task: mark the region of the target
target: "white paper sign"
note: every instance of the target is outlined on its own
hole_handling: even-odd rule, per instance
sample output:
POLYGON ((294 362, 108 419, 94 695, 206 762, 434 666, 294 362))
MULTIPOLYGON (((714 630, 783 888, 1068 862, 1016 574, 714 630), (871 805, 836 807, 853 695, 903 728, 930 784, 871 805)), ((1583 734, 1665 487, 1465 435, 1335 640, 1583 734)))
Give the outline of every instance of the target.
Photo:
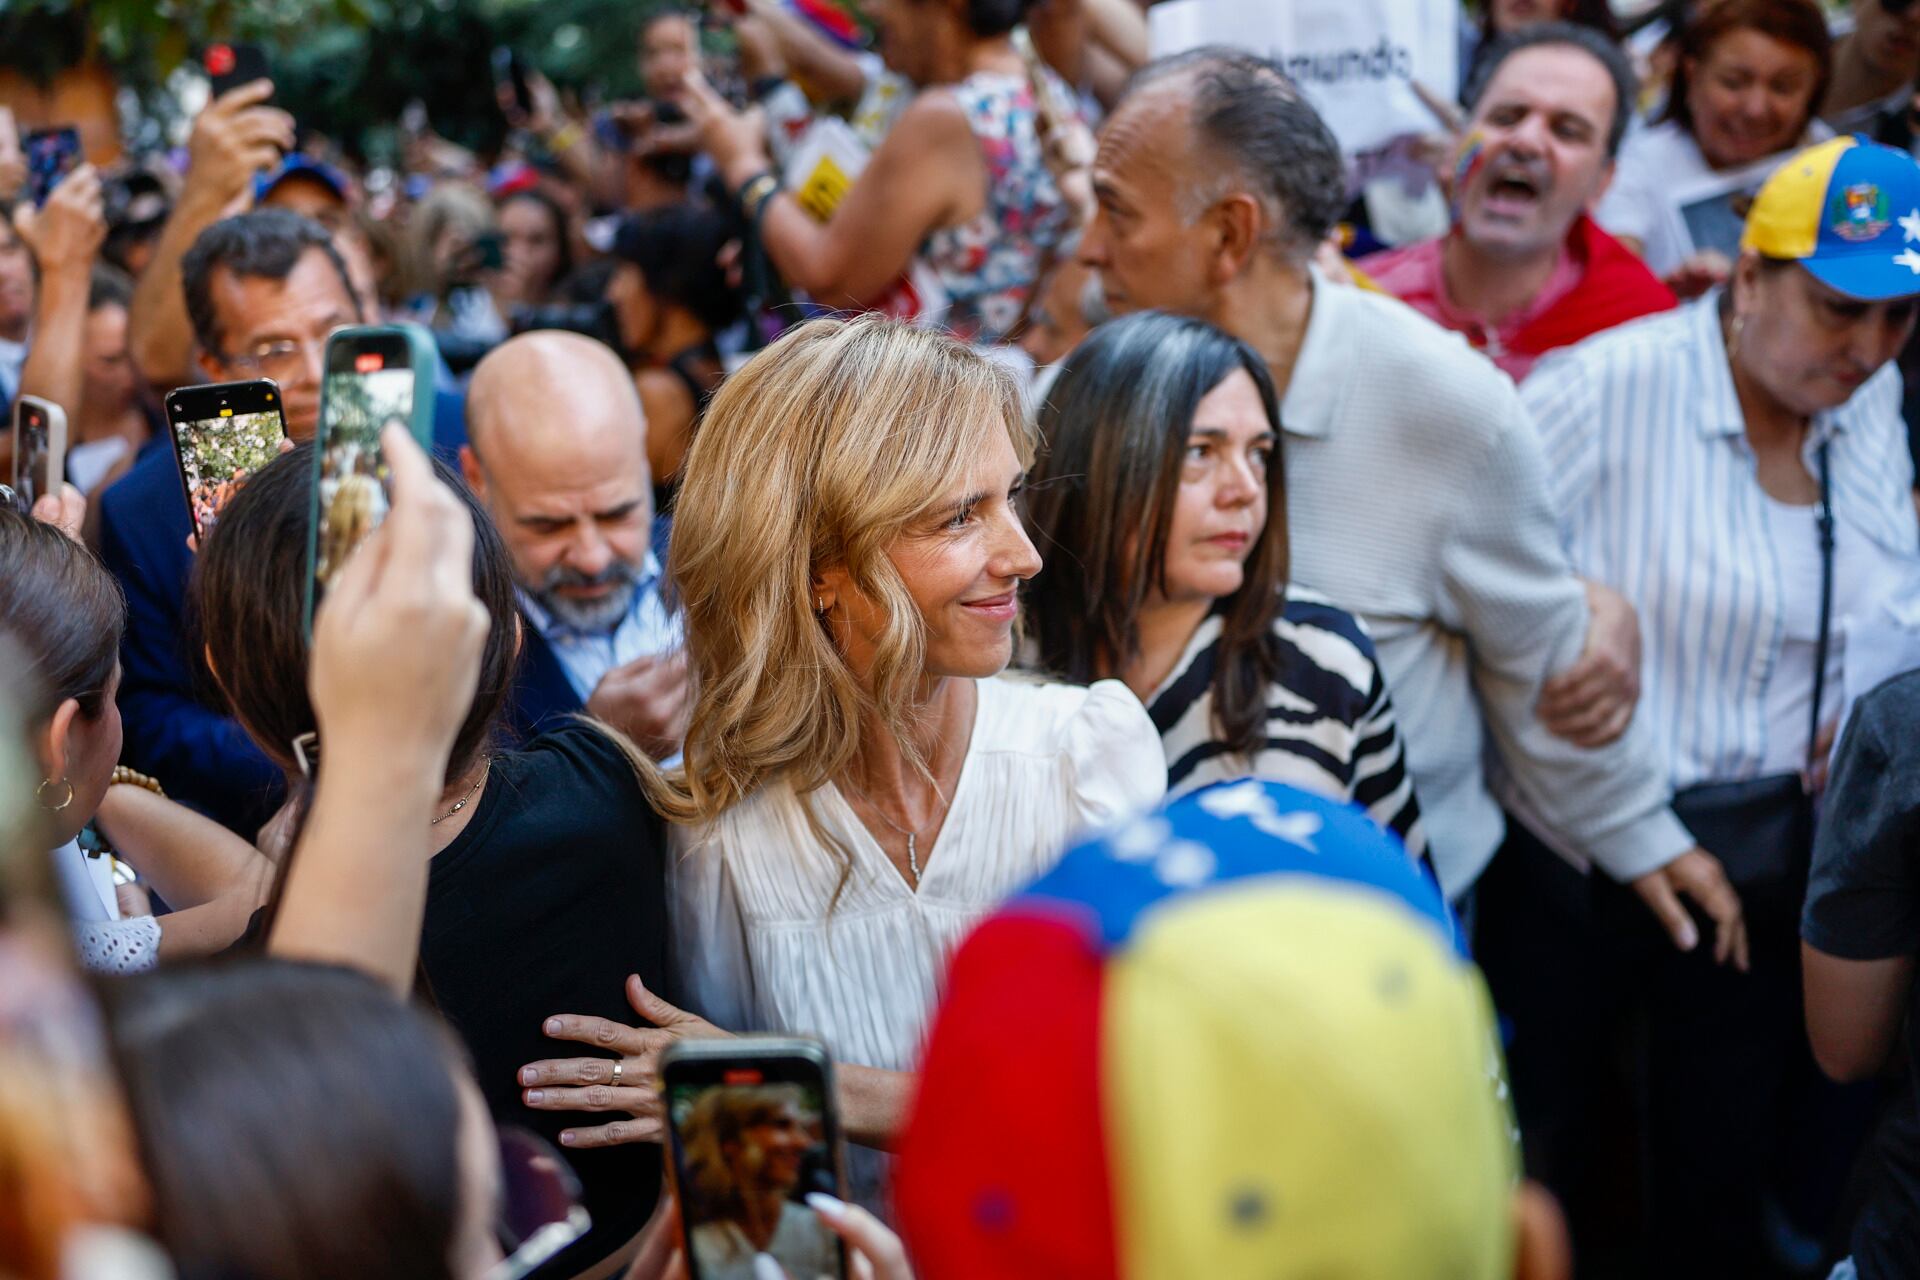
POLYGON ((1150 50, 1155 57, 1209 44, 1231 45, 1270 57, 1282 65, 1329 126, 1347 156, 1380 149, 1398 136, 1436 132, 1440 125, 1411 89, 1416 80, 1446 101, 1457 94, 1460 0, 1172 0, 1149 10, 1150 50))

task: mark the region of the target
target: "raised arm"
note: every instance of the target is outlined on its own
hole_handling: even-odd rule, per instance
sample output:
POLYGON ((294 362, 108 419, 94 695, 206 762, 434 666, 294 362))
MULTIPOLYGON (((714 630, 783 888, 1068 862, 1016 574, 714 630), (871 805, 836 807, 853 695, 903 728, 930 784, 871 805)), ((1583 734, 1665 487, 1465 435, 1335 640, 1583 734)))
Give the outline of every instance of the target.
POLYGON ((78 419, 84 379, 83 361, 92 267, 107 232, 99 173, 90 165, 79 166, 56 187, 38 216, 23 207, 16 215, 16 228, 33 251, 40 270, 39 294, 34 314, 33 339, 21 376, 20 392, 49 400, 64 407, 71 419, 78 419))
POLYGON ((210 954, 232 944, 242 935, 253 912, 265 901, 273 871, 267 859, 245 841, 209 819, 139 787, 118 785, 109 788, 95 819, 120 857, 137 869, 173 910, 160 919, 159 957, 163 960, 210 954))
POLYGON ((771 35, 789 74, 815 102, 848 102, 856 99, 865 91, 866 75, 859 60, 852 52, 836 44, 786 8, 779 0, 747 0, 746 7, 752 19, 763 24, 771 35))
POLYGON ((242 211, 250 202, 254 173, 274 166, 294 145, 294 124, 288 113, 263 105, 273 92, 271 83, 263 80, 234 88, 213 101, 195 121, 189 143, 189 166, 182 192, 160 233, 150 264, 137 283, 129 310, 129 342, 136 365, 152 385, 165 390, 193 379, 190 361, 194 337, 185 306, 181 261, 201 231, 228 214, 242 211))
MULTIPOLYGON (((818 222, 784 191, 769 196, 759 216, 760 240, 783 279, 828 306, 861 306, 875 297, 900 276, 929 234, 971 213, 985 179, 984 162, 961 107, 949 93, 924 91, 902 114, 827 223, 818 222)), ((688 81, 687 107, 731 191, 770 169, 759 112, 737 113, 697 75, 688 81)))

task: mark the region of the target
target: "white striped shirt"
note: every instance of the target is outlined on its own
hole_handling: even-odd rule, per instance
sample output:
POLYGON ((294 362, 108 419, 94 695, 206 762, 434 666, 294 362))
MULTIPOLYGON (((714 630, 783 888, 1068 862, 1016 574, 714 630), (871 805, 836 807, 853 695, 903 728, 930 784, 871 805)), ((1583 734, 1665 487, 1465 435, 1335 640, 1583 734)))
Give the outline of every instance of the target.
POLYGON ((1287 783, 1365 808, 1376 823, 1399 836, 1415 860, 1425 856, 1427 839, 1385 681, 1362 623, 1318 594, 1290 586, 1272 625, 1287 660, 1284 676, 1269 687, 1265 743, 1249 757, 1220 740, 1214 720, 1213 682, 1223 621, 1220 612, 1210 613, 1196 630, 1176 666, 1147 699, 1149 713, 1160 732, 1168 766, 1168 796, 1178 796, 1219 781, 1247 777, 1287 783))
MULTIPOLYGON (((1619 590, 1639 611, 1646 649, 1641 717, 1651 722, 1676 787, 1757 777, 1766 751, 1766 687, 1779 664, 1788 591, 1818 591, 1818 581, 1786 583, 1768 531, 1769 508, 1758 478, 1719 325, 1716 292, 1688 306, 1596 336, 1541 363, 1521 391, 1541 435, 1564 542, 1577 572, 1619 590)), ((1838 524, 1836 561, 1852 556, 1878 566, 1920 568, 1920 533, 1911 496, 1913 469, 1900 412, 1901 381, 1890 363, 1839 408, 1814 417, 1802 458, 1817 477, 1817 449, 1828 443, 1833 510, 1838 524)), ((1836 597, 1835 634, 1839 634, 1845 602, 1836 597)), ((1882 570, 1872 590, 1892 588, 1882 570)), ((1836 582, 1854 566, 1836 563, 1836 582)))

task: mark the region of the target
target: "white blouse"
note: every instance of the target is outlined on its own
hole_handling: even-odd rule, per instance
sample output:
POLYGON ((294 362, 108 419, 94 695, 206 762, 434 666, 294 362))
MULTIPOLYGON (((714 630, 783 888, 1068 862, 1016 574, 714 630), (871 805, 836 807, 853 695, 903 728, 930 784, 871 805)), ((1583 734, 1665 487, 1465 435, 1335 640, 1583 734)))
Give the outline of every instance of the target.
POLYGON ((1154 806, 1165 792, 1166 768, 1159 735, 1133 692, 1114 679, 1083 687, 1034 683, 1004 676, 979 681, 975 723, 944 826, 926 853, 919 890, 913 890, 832 783, 811 796, 819 824, 852 855, 852 869, 835 903, 843 865, 814 835, 792 786, 772 784, 702 828, 677 829, 670 875, 676 950, 688 1006, 724 1029, 817 1035, 837 1061, 893 1070, 914 1069, 948 956, 973 924, 1014 891, 1052 866, 1079 830, 1113 824, 1154 806))

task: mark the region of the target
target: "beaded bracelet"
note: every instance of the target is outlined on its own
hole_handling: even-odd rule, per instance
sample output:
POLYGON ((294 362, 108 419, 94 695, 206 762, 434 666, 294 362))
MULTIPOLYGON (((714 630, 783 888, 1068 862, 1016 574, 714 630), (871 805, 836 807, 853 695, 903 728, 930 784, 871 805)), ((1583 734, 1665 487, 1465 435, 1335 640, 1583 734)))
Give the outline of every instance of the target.
POLYGON ((165 793, 160 783, 156 779, 122 765, 114 768, 109 785, 129 785, 139 787, 165 799, 165 793))

